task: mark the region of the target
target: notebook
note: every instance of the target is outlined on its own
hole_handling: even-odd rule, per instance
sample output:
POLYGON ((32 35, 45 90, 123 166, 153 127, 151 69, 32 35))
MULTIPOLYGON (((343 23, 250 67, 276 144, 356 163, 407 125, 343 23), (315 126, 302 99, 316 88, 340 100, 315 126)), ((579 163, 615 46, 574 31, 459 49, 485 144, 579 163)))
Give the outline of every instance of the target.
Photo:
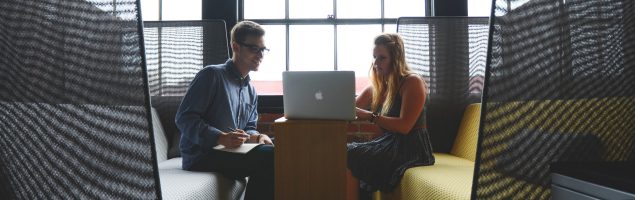
POLYGON ((355 76, 354 71, 285 71, 283 74, 283 105, 285 118, 290 119, 313 119, 336 120, 355 120, 355 76))
POLYGON ((220 145, 220 144, 214 147, 213 148, 217 150, 234 153, 246 154, 247 153, 257 146, 262 145, 258 143, 243 143, 242 145, 236 148, 228 148, 223 145, 220 145))

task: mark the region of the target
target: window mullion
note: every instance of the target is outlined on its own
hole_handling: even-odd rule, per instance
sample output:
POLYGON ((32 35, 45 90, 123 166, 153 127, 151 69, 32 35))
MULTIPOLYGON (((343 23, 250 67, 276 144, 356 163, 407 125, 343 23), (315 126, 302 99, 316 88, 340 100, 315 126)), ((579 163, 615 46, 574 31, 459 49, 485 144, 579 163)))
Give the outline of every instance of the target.
POLYGON ((381 0, 381 4, 380 9, 381 9, 380 16, 381 22, 382 32, 385 32, 385 24, 384 17, 385 19, 384 12, 384 6, 385 0, 381 0))
POLYGON ((290 43, 289 45, 290 39, 289 40, 290 32, 289 13, 289 0, 285 0, 285 19, 284 21, 285 25, 286 51, 285 61, 286 65, 286 71, 289 71, 290 69, 290 53, 289 55, 290 47, 290 43))
POLYGON ((337 18, 338 20, 337 11, 337 0, 333 0, 333 19, 334 41, 334 64, 334 70, 337 71, 338 69, 337 49, 338 45, 337 43, 338 39, 337 34, 337 18))
POLYGON ((333 24, 334 36, 334 70, 336 71, 338 70, 337 53, 338 52, 337 49, 338 46, 337 41, 338 41, 337 34, 337 24, 335 23, 333 24))

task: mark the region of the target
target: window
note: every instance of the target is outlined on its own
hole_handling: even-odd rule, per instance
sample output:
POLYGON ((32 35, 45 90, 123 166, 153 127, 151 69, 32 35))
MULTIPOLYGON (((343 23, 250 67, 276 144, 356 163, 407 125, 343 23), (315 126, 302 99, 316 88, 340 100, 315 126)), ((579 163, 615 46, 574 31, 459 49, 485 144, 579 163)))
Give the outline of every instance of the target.
POLYGON ((141 0, 142 20, 145 21, 153 21, 176 20, 202 20, 202 0, 141 0))
POLYGON ((240 19, 254 21, 262 25, 266 32, 265 37, 265 45, 272 50, 264 58, 258 72, 250 73, 253 82, 260 95, 278 95, 282 94, 281 77, 282 71, 321 71, 340 70, 355 71, 357 80, 356 85, 358 94, 368 83, 368 74, 372 60, 373 38, 383 32, 396 32, 396 26, 397 18, 403 16, 426 16, 426 0, 336 0, 332 1, 316 0, 241 0, 240 19))
POLYGON ((489 17, 491 12, 492 2, 492 0, 468 0, 468 16, 481 17, 489 17))

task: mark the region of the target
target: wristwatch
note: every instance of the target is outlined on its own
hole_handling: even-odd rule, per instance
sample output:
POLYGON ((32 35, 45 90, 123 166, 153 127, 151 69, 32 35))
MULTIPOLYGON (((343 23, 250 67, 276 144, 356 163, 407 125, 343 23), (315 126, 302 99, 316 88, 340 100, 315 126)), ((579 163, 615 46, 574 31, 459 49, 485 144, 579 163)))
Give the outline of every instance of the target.
POLYGON ((378 117, 377 113, 372 113, 371 118, 369 120, 371 123, 375 123, 375 119, 378 117))

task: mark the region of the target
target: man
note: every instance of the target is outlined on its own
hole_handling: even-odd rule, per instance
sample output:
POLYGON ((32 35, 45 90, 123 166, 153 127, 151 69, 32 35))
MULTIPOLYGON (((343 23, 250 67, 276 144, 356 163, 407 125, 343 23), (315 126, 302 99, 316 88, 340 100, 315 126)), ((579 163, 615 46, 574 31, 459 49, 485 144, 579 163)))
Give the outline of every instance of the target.
POLYGON ((250 21, 242 21, 233 27, 231 33, 231 46, 233 53, 232 57, 223 64, 207 66, 197 73, 181 103, 176 115, 176 123, 181 133, 181 140, 180 147, 183 160, 183 169, 194 171, 207 171, 220 172, 226 176, 242 180, 249 176, 246 192, 245 199, 273 199, 274 183, 274 162, 272 140, 266 135, 258 133, 256 127, 258 118, 257 107, 257 94, 250 82, 249 71, 257 71, 263 57, 264 52, 269 50, 265 47, 263 39, 265 32, 260 25, 250 21), (230 148, 236 148, 247 142, 264 144, 256 147, 246 154, 231 153, 214 149, 218 144, 230 148))

